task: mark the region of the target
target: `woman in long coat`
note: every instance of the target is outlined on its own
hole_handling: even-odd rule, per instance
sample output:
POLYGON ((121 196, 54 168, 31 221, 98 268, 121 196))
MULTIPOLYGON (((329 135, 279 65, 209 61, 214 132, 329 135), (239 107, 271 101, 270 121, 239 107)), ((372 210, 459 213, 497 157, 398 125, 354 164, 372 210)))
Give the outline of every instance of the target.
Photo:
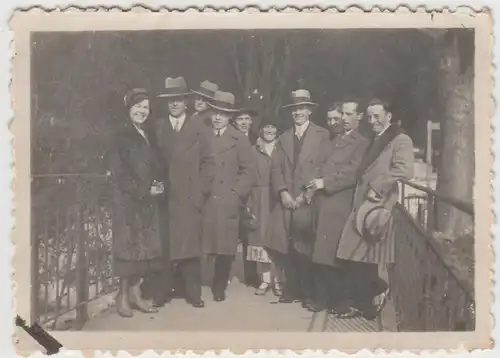
POLYGON ((256 183, 252 190, 248 203, 259 227, 251 229, 247 228, 246 233, 248 245, 246 260, 257 262, 257 269, 261 277, 261 283, 255 293, 257 295, 264 295, 268 290, 272 288, 278 296, 282 295, 283 272, 273 264, 271 257, 268 253, 264 246, 264 241, 271 212, 270 188, 272 156, 276 142, 277 128, 272 122, 264 121, 261 125, 261 135, 257 140, 256 144, 253 148, 253 152, 256 160, 256 183))
POLYGON ((115 140, 115 149, 111 161, 113 180, 115 184, 114 191, 115 204, 113 249, 114 261, 114 274, 120 278, 120 287, 117 297, 117 309, 119 314, 125 317, 133 316, 132 307, 148 313, 158 312, 155 308, 150 307, 142 300, 140 286, 142 278, 161 269, 163 264, 160 238, 158 209, 156 196, 161 195, 163 191, 163 184, 159 181, 160 165, 155 154, 153 136, 148 133, 144 124, 149 116, 149 97, 144 89, 132 89, 124 98, 127 113, 122 130, 118 131, 115 140))

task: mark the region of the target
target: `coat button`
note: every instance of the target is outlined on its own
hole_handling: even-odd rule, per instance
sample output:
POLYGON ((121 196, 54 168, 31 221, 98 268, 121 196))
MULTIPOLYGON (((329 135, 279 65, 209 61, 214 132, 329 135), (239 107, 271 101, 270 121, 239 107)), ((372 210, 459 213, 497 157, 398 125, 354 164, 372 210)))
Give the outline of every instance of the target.
POLYGON ((220 180, 219 183, 222 184, 223 184, 223 180, 220 180))

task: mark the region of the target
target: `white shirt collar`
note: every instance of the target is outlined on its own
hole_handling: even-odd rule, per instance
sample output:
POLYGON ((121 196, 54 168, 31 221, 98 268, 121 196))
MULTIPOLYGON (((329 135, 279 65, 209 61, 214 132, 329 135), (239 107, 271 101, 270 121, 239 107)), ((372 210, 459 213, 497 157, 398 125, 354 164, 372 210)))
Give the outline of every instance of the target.
POLYGON ((223 135, 227 128, 227 126, 225 126, 225 127, 219 130, 218 130, 214 128, 213 127, 213 131, 214 135, 217 135, 218 131, 220 131, 220 135, 223 135))
POLYGON ((346 136, 353 132, 353 129, 351 129, 347 131, 344 133, 344 136, 346 136))
POLYGON ((174 128, 174 131, 177 126, 178 125, 179 130, 182 129, 184 123, 186 118, 186 114, 184 112, 182 115, 178 117, 174 117, 171 115, 169 115, 169 119, 171 123, 173 130, 174 128))
POLYGON ((302 137, 307 129, 310 123, 310 120, 308 120, 301 125, 295 125, 295 135, 299 137, 302 137))

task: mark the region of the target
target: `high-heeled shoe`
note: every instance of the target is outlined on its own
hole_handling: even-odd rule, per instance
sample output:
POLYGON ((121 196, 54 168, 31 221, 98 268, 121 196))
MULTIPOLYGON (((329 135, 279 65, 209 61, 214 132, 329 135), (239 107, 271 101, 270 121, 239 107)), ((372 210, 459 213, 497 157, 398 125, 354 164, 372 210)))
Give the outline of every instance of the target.
POLYGON ((127 279, 120 279, 120 288, 118 293, 116 297, 116 302, 117 312, 121 317, 129 318, 133 316, 133 312, 130 306, 129 301, 129 285, 127 279))
POLYGON ((255 292, 255 295, 258 295, 262 296, 266 294, 271 288, 269 283, 264 282, 260 284, 260 285, 255 292))
POLYGON ((129 300, 131 307, 140 311, 144 313, 156 313, 160 311, 157 308, 149 306, 144 301, 141 296, 140 283, 139 281, 137 284, 131 286, 130 289, 130 295, 129 300))
POLYGON ((277 297, 282 297, 284 293, 284 291, 281 285, 277 284, 276 284, 272 287, 274 295, 277 297))

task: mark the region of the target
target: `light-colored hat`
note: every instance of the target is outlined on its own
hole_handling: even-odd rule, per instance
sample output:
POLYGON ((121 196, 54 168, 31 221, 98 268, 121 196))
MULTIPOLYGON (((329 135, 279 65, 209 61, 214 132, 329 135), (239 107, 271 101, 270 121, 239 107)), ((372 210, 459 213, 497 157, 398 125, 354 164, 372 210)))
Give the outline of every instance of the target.
POLYGON ((313 106, 317 106, 319 105, 311 101, 311 96, 309 91, 304 89, 299 89, 295 91, 292 91, 291 95, 292 103, 282 106, 282 108, 289 108, 297 106, 306 105, 313 106))
POLYGON ((214 99, 215 91, 216 93, 219 89, 218 85, 207 80, 201 83, 198 89, 190 91, 192 92, 203 97, 213 100, 214 99))
POLYGON ((158 97, 162 98, 181 97, 186 96, 191 94, 187 88, 187 84, 184 78, 180 77, 174 78, 168 77, 165 81, 165 87, 164 91, 157 96, 158 97))
POLYGON ((379 202, 375 202, 368 200, 366 200, 357 211, 355 222, 355 226, 358 233, 366 239, 371 239, 380 240, 383 234, 385 233, 391 217, 392 213, 379 202))
POLYGON ((229 92, 217 91, 214 96, 214 99, 208 103, 210 107, 221 111, 235 113, 239 111, 235 107, 235 95, 229 92))

